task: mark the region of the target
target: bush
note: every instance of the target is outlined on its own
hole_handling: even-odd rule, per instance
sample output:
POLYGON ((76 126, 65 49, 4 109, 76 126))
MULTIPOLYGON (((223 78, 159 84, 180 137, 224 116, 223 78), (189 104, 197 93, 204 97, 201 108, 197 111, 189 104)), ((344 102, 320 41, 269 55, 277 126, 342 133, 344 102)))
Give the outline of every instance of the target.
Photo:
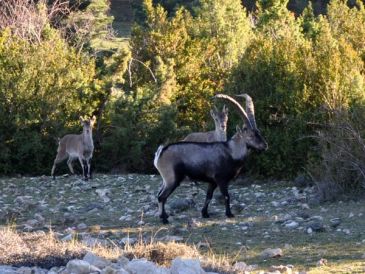
POLYGON ((94 62, 85 56, 79 55, 62 41, 56 34, 49 40, 45 40, 39 43, 34 43, 12 36, 6 30, 0 34, 0 123, 1 129, 0 173, 13 173, 17 172, 31 174, 48 173, 55 155, 57 145, 56 138, 73 129, 79 132, 78 116, 83 115, 90 115, 92 111, 94 102, 91 101, 92 93, 91 89, 94 72, 94 62))

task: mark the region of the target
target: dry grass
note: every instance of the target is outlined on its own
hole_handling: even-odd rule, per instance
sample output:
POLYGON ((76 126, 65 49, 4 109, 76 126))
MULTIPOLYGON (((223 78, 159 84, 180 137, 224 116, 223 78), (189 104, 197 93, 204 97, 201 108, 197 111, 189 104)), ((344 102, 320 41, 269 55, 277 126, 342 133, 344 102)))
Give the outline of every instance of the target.
POLYGON ((0 229, 0 252, 2 255, 0 258, 0 264, 20 266, 38 266, 48 268, 55 266, 65 265, 70 259, 76 258, 80 258, 85 254, 86 250, 83 246, 75 241, 69 242, 67 243, 59 241, 53 233, 36 232, 28 233, 18 233, 11 227, 0 229))
POLYGON ((55 266, 65 266, 69 260, 82 258, 88 251, 112 261, 121 256, 125 256, 129 259, 138 258, 144 258, 157 264, 169 267, 172 260, 177 257, 186 258, 197 258, 201 260, 204 268, 210 270, 220 271, 220 273, 232 273, 228 257, 216 255, 211 251, 208 255, 202 256, 196 247, 182 243, 170 242, 166 243, 156 242, 153 239, 148 243, 141 241, 134 245, 127 245, 123 247, 118 246, 106 247, 99 245, 91 247, 87 246, 75 238, 71 241, 64 242, 58 239, 56 234, 52 232, 47 233, 43 232, 17 232, 12 225, 4 228, 0 228, 0 258, 0 265, 27 266, 36 266, 49 269, 55 266))

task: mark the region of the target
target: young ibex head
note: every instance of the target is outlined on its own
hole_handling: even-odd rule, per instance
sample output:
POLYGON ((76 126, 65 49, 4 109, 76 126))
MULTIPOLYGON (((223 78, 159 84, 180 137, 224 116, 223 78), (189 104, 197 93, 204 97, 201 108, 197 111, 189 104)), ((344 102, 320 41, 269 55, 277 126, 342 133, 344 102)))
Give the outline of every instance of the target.
POLYGON ((91 134, 89 133, 92 132, 92 129, 95 123, 96 119, 96 118, 94 115, 92 118, 88 119, 84 119, 84 118, 80 116, 79 118, 82 126, 83 126, 83 133, 87 134, 91 134))
POLYGON ((213 119, 215 124, 215 128, 220 130, 221 131, 225 132, 227 127, 228 117, 228 109, 224 104, 222 111, 219 111, 214 105, 213 109, 211 109, 210 113, 213 119))
POLYGON ((256 125, 254 110, 254 105, 252 99, 249 95, 245 94, 237 95, 237 96, 246 98, 246 110, 244 110, 238 102, 230 96, 222 94, 218 94, 214 97, 221 98, 227 100, 235 105, 238 109, 244 122, 244 125, 241 129, 238 125, 236 128, 236 134, 231 138, 234 140, 241 140, 245 142, 248 148, 252 148, 259 151, 263 151, 267 149, 268 145, 266 141, 262 136, 259 130, 256 125))

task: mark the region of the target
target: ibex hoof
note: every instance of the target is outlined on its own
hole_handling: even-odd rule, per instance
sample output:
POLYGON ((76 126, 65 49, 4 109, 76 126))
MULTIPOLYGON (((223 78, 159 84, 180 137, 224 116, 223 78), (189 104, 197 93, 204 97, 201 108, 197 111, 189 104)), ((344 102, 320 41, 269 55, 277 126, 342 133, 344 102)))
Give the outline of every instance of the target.
POLYGON ((206 212, 202 212, 202 217, 204 218, 208 218, 211 216, 206 212))
POLYGON ((161 218, 162 223, 164 224, 168 224, 169 222, 167 218, 163 218, 162 220, 161 218))
POLYGON ((225 215, 229 218, 234 218, 235 217, 232 213, 228 213, 225 215))

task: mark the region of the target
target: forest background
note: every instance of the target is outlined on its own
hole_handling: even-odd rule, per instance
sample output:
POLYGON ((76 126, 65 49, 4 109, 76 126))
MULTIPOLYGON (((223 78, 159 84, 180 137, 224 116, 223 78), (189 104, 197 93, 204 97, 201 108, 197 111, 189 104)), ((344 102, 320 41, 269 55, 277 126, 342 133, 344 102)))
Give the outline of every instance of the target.
MULTIPOLYGON (((287 179, 301 175, 322 183, 323 189, 340 190, 365 188, 365 123, 365 9, 362 1, 298 1, 276 0, 245 1, 235 0, 205 0, 185 1, 181 0, 141 1, 105 0, 37 1, 12 0, 0 2, 0 175, 22 174, 29 175, 49 174, 57 150, 57 138, 69 133, 81 132, 79 116, 97 116, 97 124, 94 130, 95 151, 92 165, 97 172, 125 172, 154 173, 153 158, 158 145, 179 140, 192 131, 212 130, 214 125, 208 111, 215 104, 222 108, 222 103, 211 99, 217 93, 236 94, 249 93, 255 102, 257 125, 269 143, 269 150, 248 160, 245 173, 264 178, 287 179)), ((230 106, 228 136, 233 136, 235 125, 242 122, 234 107, 230 106)))

